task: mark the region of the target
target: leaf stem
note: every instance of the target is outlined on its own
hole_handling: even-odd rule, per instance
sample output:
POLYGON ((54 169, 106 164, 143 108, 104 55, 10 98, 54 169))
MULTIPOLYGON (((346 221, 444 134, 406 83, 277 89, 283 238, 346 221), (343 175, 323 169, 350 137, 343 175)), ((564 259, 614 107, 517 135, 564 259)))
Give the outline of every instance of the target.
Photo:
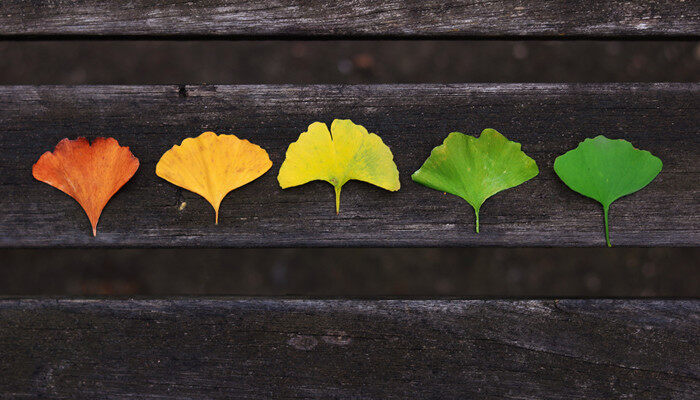
POLYGON ((604 211, 605 234, 606 239, 606 243, 608 247, 611 247, 611 243, 609 237, 609 228, 608 217, 609 205, 603 205, 604 211))
POLYGON ((474 208, 476 219, 476 233, 479 233, 479 208, 474 208))
POLYGON ((336 209, 336 214, 339 214, 340 199, 340 195, 342 186, 334 186, 335 191, 336 209))

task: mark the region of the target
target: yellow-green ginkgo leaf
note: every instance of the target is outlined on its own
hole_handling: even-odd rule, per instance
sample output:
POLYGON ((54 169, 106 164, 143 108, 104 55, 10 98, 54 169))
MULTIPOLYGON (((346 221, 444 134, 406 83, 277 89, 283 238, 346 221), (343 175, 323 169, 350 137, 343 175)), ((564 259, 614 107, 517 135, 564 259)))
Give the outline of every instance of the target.
POLYGON ((485 200, 499 192, 519 185, 536 176, 539 171, 535 161, 521 151, 521 145, 506 138, 494 129, 485 129, 479 138, 457 132, 450 133, 441 146, 435 147, 421 168, 411 176, 414 181, 431 188, 456 195, 464 199, 475 209, 476 232, 479 233, 479 211, 485 200))
POLYGON ((219 208, 223 199, 229 192, 254 180, 266 172, 272 165, 267 152, 259 146, 238 138, 234 135, 217 135, 212 132, 206 132, 195 138, 186 138, 179 146, 175 145, 162 156, 156 166, 156 175, 170 182, 200 195, 206 199, 215 209, 215 221, 217 225, 219 208))
POLYGON ((368 132, 363 126, 357 125, 349 120, 336 120, 332 123, 330 132, 325 123, 314 122, 300 135, 298 140, 290 145, 286 153, 286 158, 281 167, 278 177, 279 184, 283 189, 300 185, 316 180, 325 180, 335 187, 336 199, 336 212, 339 212, 341 187, 349 180, 363 181, 391 191, 397 191, 400 187, 398 170, 393 160, 393 156, 390 150, 376 134, 368 132))

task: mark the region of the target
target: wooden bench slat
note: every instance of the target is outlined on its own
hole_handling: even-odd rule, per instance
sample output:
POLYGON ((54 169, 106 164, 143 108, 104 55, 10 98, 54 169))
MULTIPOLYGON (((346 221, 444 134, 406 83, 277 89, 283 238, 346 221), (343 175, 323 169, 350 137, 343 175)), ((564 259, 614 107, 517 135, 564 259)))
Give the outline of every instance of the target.
POLYGON ((47 1, 4 0, 0 6, 0 35, 26 37, 66 36, 197 37, 453 37, 493 38, 516 37, 572 38, 589 37, 697 37, 700 30, 700 10, 692 1, 660 0, 650 1, 634 0, 566 0, 544 1, 497 0, 493 1, 463 0, 350 0, 342 2, 330 2, 319 0, 272 0, 257 2, 218 0, 195 2, 168 0, 130 2, 95 0, 67 1, 63 0, 47 1))
POLYGON ((611 239, 614 245, 663 245, 696 246, 700 241, 700 205, 698 201, 698 128, 700 124, 700 84, 461 84, 457 85, 281 86, 28 86, 0 87, 0 246, 166 246, 197 247, 206 246, 256 247, 289 246, 604 246, 602 208, 598 203, 572 192, 557 178, 552 168, 555 157, 575 147, 584 138, 604 134, 612 138, 626 138, 637 147, 652 152, 664 161, 664 170, 649 186, 614 203, 611 209, 611 239), (349 118, 379 134, 392 150, 401 175, 402 190, 393 193, 353 180, 343 188, 340 215, 335 214, 333 189, 327 182, 316 182, 286 190, 280 189, 276 177, 288 145, 313 121, 331 122, 334 117, 349 118), (481 234, 475 234, 473 209, 459 197, 443 194, 412 182, 410 176, 452 130, 476 135, 489 126, 522 144, 524 151, 537 161, 541 173, 533 180, 488 199, 481 210, 481 234), (219 226, 213 225, 214 211, 204 199, 156 177, 154 170, 159 157, 172 146, 206 130, 239 135, 268 149, 274 167, 259 179, 230 193, 222 203, 219 226), (142 163, 133 179, 109 202, 100 219, 97 238, 92 237, 85 213, 72 198, 32 178, 31 167, 43 152, 52 150, 61 138, 112 136, 132 150, 142 163))
POLYGON ((700 390, 697 332, 700 327, 700 303, 696 300, 379 300, 201 299, 103 300, 7 299, 0 301, 0 397, 19 398, 51 397, 56 398, 156 398, 176 396, 184 398, 380 398, 445 399, 484 398, 525 399, 694 398, 700 390))

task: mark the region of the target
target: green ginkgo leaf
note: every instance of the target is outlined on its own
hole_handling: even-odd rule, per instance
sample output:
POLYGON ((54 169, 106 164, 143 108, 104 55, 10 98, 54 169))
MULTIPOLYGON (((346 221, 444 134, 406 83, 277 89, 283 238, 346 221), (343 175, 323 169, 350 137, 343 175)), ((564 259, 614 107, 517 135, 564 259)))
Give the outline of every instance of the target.
POLYGON ((586 139, 574 149, 556 158, 554 165, 554 170, 560 178, 569 188, 583 195, 596 200, 602 204, 604 212, 605 233, 606 243, 610 248, 608 213, 611 203, 623 196, 636 192, 646 186, 658 175, 662 168, 662 161, 647 151, 634 148, 631 143, 621 139, 615 140, 609 139, 603 136, 598 136, 592 139, 586 139))
POLYGON ((520 144, 509 140, 495 130, 486 128, 478 139, 458 132, 450 133, 441 145, 433 149, 430 156, 421 167, 411 176, 414 181, 434 189, 456 195, 464 199, 474 208, 476 219, 476 232, 479 233, 479 210, 486 199, 503 190, 517 186, 536 176, 539 172, 535 161, 522 152, 520 144))

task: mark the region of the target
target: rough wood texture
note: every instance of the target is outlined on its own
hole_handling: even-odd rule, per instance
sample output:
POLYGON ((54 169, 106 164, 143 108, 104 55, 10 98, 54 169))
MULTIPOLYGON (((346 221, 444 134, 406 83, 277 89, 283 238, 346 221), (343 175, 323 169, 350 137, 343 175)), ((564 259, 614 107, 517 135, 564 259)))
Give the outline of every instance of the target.
POLYGON ((507 300, 401 301, 221 299, 133 300, 55 300, 7 299, 0 302, 0 397, 13 398, 185 398, 271 398, 454 399, 477 398, 537 399, 550 398, 583 399, 633 398, 638 399, 695 399, 700 388, 700 375, 697 333, 700 328, 700 302, 665 300, 507 300))
POLYGON ((184 36, 239 37, 523 37, 571 38, 582 37, 697 37, 700 30, 700 9, 695 1, 661 0, 565 0, 543 1, 501 0, 490 1, 470 0, 436 0, 352 0, 337 2, 318 0, 269 0, 261 2, 219 0, 188 2, 178 0, 124 1, 84 0, 75 1, 61 0, 42 1, 4 0, 0 3, 0 36, 40 37, 56 35, 67 36, 150 36, 173 37, 184 36))
POLYGON ((665 161, 665 171, 645 190, 618 202, 612 209, 613 240, 618 244, 697 244, 699 232, 696 176, 699 85, 583 85, 455 85, 451 86, 333 86, 148 87, 11 87, 1 89, 0 120, 5 128, 0 137, 5 152, 4 159, 1 240, 4 245, 231 245, 235 246, 336 245, 432 245, 492 244, 513 245, 600 244, 600 207, 566 189, 550 170, 555 156, 575 146, 582 138, 600 133, 626 137, 641 148, 648 149, 665 161), (393 149, 402 177, 403 189, 394 194, 352 181, 344 192, 341 216, 333 214, 332 189, 321 182, 282 192, 274 179, 287 145, 313 120, 330 121, 333 116, 347 116, 379 133, 393 149), (539 162, 542 172, 536 180, 490 199, 482 212, 483 234, 474 235, 472 209, 457 197, 445 196, 411 182, 410 175, 450 130, 476 132, 491 125, 520 143, 539 162), (72 199, 30 178, 29 169, 41 153, 52 148, 61 137, 110 135, 132 148, 143 164, 140 171, 105 210, 97 240, 83 234, 85 218, 72 199), (182 139, 208 129, 223 133, 236 133, 268 148, 276 167, 264 177, 230 195, 223 206, 220 226, 213 226, 210 206, 197 196, 170 185, 153 174, 155 163, 163 152, 182 139))
POLYGON ((663 159, 664 171, 645 189, 615 202, 611 209, 611 239, 614 245, 698 245, 700 241, 700 204, 698 200, 698 128, 700 124, 700 84, 582 85, 519 84, 487 85, 279 86, 0 87, 0 164, 0 246, 461 246, 465 245, 540 246, 604 246, 602 209, 599 204, 568 189, 551 170, 555 157, 575 147, 584 138, 602 134, 615 138, 623 137, 663 159), (393 151, 401 176, 402 190, 392 193, 362 182, 350 181, 343 189, 340 215, 335 214, 333 188, 326 182, 317 182, 281 191, 276 178, 287 147, 314 120, 330 122, 333 117, 349 118, 380 134, 393 151), (541 172, 535 179, 488 199, 481 211, 481 234, 475 234, 473 209, 459 197, 443 194, 412 182, 410 176, 450 131, 476 134, 490 126, 523 145, 523 150, 537 161, 541 172), (155 176, 155 163, 164 152, 188 136, 195 136, 206 130, 236 134, 268 149, 274 167, 259 179, 229 194, 221 206, 219 226, 215 226, 213 208, 203 199, 155 176), (123 145, 129 146, 142 163, 134 178, 112 199, 102 214, 96 239, 92 237, 85 213, 72 198, 32 178, 31 167, 43 152, 51 150, 61 138, 114 136, 123 145))

